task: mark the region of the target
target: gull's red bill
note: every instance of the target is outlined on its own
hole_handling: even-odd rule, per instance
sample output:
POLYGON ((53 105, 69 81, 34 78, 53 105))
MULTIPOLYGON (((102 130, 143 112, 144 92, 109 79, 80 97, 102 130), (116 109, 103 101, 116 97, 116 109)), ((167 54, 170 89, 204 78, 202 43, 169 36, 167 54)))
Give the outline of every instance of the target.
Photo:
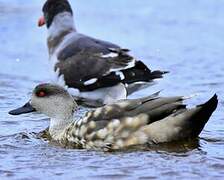
POLYGON ((38 23, 39 28, 40 27, 44 25, 45 25, 45 20, 44 16, 43 16, 39 18, 38 23))

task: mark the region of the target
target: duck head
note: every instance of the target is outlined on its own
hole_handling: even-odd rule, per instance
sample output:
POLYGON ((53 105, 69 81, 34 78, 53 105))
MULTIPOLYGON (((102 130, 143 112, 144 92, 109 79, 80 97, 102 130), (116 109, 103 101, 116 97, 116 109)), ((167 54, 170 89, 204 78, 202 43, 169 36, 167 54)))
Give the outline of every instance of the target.
POLYGON ((36 86, 32 93, 31 100, 22 107, 15 110, 9 112, 9 114, 14 115, 16 115, 28 113, 35 111, 42 113, 50 117, 50 118, 59 119, 67 119, 72 117, 74 112, 77 107, 76 103, 70 94, 62 87, 57 85, 51 84, 41 84, 37 86, 36 86))

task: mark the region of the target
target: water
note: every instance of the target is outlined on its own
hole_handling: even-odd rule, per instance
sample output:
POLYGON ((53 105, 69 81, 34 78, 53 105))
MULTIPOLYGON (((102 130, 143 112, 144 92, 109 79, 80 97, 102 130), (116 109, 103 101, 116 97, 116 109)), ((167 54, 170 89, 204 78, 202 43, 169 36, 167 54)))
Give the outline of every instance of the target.
POLYGON ((37 20, 41 14, 41 6, 44 1, 34 0, 30 1, 14 0, 0 0, 0 107, 0 179, 113 179, 175 179, 179 178, 186 179, 222 179, 224 175, 224 126, 223 109, 224 103, 223 99, 224 57, 224 44, 223 40, 224 34, 224 0, 174 0, 170 1, 158 0, 122 0, 107 1, 95 0, 76 0, 72 2, 77 27, 79 31, 96 37, 109 40, 131 49, 133 54, 153 69, 170 70, 169 74, 155 86, 137 93, 132 97, 139 97, 163 89, 162 95, 188 95, 194 93, 200 93, 197 97, 190 101, 191 105, 199 104, 207 100, 214 92, 218 93, 220 102, 217 109, 203 131, 198 141, 155 147, 147 151, 137 151, 108 153, 80 150, 64 149, 37 138, 32 132, 38 132, 48 127, 48 120, 40 114, 33 114, 13 117, 7 114, 8 111, 24 103, 28 98, 33 87, 40 82, 45 82, 49 80, 49 76, 47 64, 46 29, 37 27, 37 20))

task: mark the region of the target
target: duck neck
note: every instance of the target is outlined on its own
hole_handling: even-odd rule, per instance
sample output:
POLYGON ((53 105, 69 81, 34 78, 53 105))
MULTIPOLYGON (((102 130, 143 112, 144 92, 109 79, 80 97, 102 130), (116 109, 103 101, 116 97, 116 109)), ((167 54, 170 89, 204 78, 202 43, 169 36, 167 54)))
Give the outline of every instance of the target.
POLYGON ((50 123, 49 132, 51 136, 54 140, 59 140, 63 137, 63 133, 66 129, 73 121, 73 114, 71 115, 66 117, 65 115, 63 118, 59 117, 51 118, 50 123))
POLYGON ((53 21, 48 30, 48 36, 47 40, 49 52, 50 54, 54 52, 55 48, 57 48, 60 43, 61 42, 62 42, 65 36, 72 32, 76 32, 76 29, 74 23, 72 14, 68 12, 62 12, 55 16, 53 21))

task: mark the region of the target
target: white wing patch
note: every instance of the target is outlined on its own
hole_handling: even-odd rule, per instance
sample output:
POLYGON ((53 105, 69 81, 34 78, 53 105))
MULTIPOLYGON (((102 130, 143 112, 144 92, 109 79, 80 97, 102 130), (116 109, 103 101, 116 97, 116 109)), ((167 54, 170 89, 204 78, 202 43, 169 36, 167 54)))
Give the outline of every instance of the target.
POLYGON ((84 82, 84 85, 90 85, 95 83, 98 79, 97 78, 93 78, 89 80, 84 82))
POLYGON ((134 67, 135 65, 136 60, 134 59, 132 59, 127 65, 127 66, 120 68, 114 68, 110 69, 109 73, 110 72, 113 72, 127 69, 134 67))
POLYGON ((114 52, 113 52, 103 55, 102 53, 101 57, 106 58, 111 58, 118 57, 118 53, 114 52))
POLYGON ((124 74, 122 74, 124 73, 120 71, 116 71, 115 74, 119 76, 121 80, 124 80, 125 78, 124 74))

